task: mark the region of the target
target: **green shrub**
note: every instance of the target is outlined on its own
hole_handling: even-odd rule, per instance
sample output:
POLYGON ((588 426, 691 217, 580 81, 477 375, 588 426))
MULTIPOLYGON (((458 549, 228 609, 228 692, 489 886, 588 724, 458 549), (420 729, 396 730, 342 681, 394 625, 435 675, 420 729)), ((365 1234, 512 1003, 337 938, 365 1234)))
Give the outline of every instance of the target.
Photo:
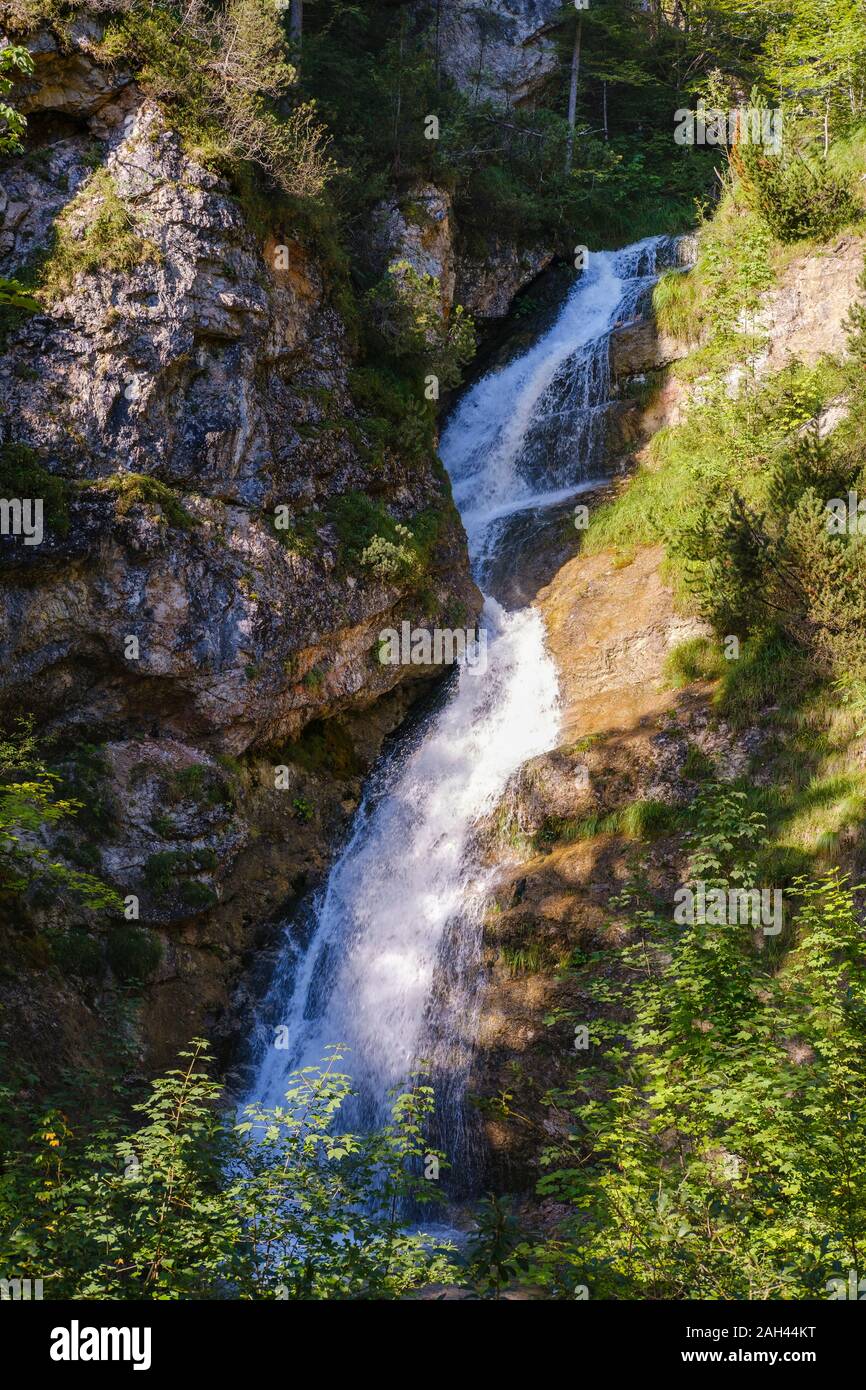
POLYGON ((123 984, 144 984, 156 970, 162 958, 162 945, 156 934, 143 928, 126 925, 115 927, 108 935, 106 953, 109 964, 116 978, 123 984))
POLYGON ((33 450, 21 444, 2 444, 0 448, 0 496, 7 498, 23 498, 42 499, 44 525, 64 537, 69 530, 69 490, 67 481, 49 472, 40 465, 33 450))
POLYGON ((9 311, 22 312, 24 316, 38 311, 40 307, 39 302, 29 293, 29 287, 18 280, 0 276, 0 311, 9 311))
POLYGON ((211 10, 191 5, 181 13, 169 5, 133 0, 127 11, 110 20, 96 54, 103 63, 132 66, 144 91, 170 108, 174 122, 198 158, 230 174, 247 161, 292 199, 319 197, 335 168, 327 153, 328 139, 312 103, 293 99, 297 72, 290 62, 280 12, 263 0, 232 0, 211 10))
POLYGON ((105 841, 113 835, 118 823, 118 808, 113 798, 110 787, 111 770, 102 745, 87 743, 80 743, 73 746, 58 762, 58 768, 68 784, 71 792, 80 803, 79 822, 95 840, 105 841))
POLYGON ((14 898, 24 893, 32 885, 50 901, 55 901, 65 891, 72 893, 93 910, 120 909, 122 901, 118 893, 94 875, 66 867, 42 842, 45 834, 59 822, 75 815, 81 807, 75 799, 58 799, 57 792, 60 776, 45 764, 37 748, 31 721, 21 720, 11 734, 0 735, 0 892, 14 898))
POLYGON ((126 516, 133 506, 139 505, 151 508, 159 508, 170 525, 183 529, 189 529, 200 524, 196 518, 184 508, 176 490, 151 475, 132 473, 118 473, 93 483, 88 482, 86 486, 115 495, 117 515, 126 516))
POLYGON ((20 45, 12 45, 7 42, 0 52, 0 156, 19 154, 22 150, 21 140, 27 124, 24 116, 5 99, 11 92, 17 76, 29 76, 34 70, 33 60, 27 49, 20 45))
POLYGON ((413 519, 411 527, 394 519, 386 509, 362 493, 354 492, 339 497, 332 506, 331 513, 346 559, 350 562, 367 570, 381 580, 417 588, 423 584, 442 519, 435 512, 426 512, 413 519))
POLYGON ((863 206, 856 196, 852 180, 847 173, 834 171, 824 160, 788 150, 776 155, 765 154, 757 144, 736 147, 733 160, 739 176, 741 191, 749 206, 763 217, 773 235, 784 244, 807 238, 825 240, 863 215, 863 206))
POLYGON ((136 216, 120 199, 112 175, 103 168, 95 171, 85 185, 65 208, 56 222, 54 244, 42 268, 41 287, 49 301, 56 299, 70 288, 78 274, 116 272, 128 273, 143 262, 159 260, 161 254, 155 244, 140 233, 136 216))
POLYGON ((419 558, 413 543, 414 538, 409 528, 398 522, 394 528, 393 539, 377 534, 365 548, 360 557, 361 566, 366 569, 376 578, 385 582, 410 583, 420 578, 419 558))
POLYGON ((52 933, 50 939, 50 946, 52 958, 64 975, 78 976, 83 979, 92 979, 98 977, 103 971, 103 955, 99 941, 84 930, 72 929, 67 931, 52 933))
MULTIPOLYGON (((563 1249, 575 1254, 575 1277, 602 1299, 802 1299, 827 1297, 828 1280, 849 1268, 848 1250, 865 1229, 863 1146, 853 1142, 852 1129, 866 1129, 866 1116, 846 1099, 862 1092, 866 1079, 862 1026, 866 997, 862 920, 856 895, 836 871, 816 882, 797 881, 785 899, 796 912, 796 942, 780 971, 767 960, 779 947, 771 937, 758 949, 749 923, 687 922, 640 887, 650 865, 646 860, 614 909, 628 915, 628 930, 598 972, 581 972, 578 1009, 566 1019, 579 1025, 591 1016, 601 1059, 589 1077, 582 1058, 556 1096, 574 1117, 551 1141, 543 1157, 539 1195, 570 1204, 570 1218, 538 1254, 542 1277, 563 1280, 563 1249), (859 1166, 849 1187, 837 1182, 838 1171, 852 1160, 859 1166)), ((709 786, 692 805, 686 883, 758 886, 756 858, 765 846, 765 824, 740 790, 709 786)))
POLYGON ((210 886, 196 879, 188 879, 181 882, 179 890, 181 901, 187 906, 196 910, 202 910, 213 906, 218 900, 218 895, 210 886))
POLYGON ((325 518, 318 510, 314 510, 297 514, 290 519, 288 525, 277 525, 277 515, 273 512, 268 513, 266 518, 267 524, 281 544, 290 552, 304 556, 311 556, 321 548, 321 539, 318 532, 325 518))
POLYGON ((475 331, 471 318, 459 304, 446 315, 443 309, 439 280, 429 274, 421 274, 405 259, 394 261, 374 288, 369 292, 367 301, 373 327, 386 346, 388 353, 399 361, 404 359, 421 374, 434 373, 442 389, 453 387, 460 383, 462 367, 475 353, 475 331))
POLYGON ((393 447, 407 458, 420 460, 430 458, 435 451, 436 417, 435 403, 419 396, 418 379, 398 374, 398 370, 378 362, 358 367, 349 375, 353 398, 363 414, 362 427, 379 448, 393 447))
MULTIPOLYGON (((439 1186, 422 1175, 429 1157, 446 1162, 429 1141, 433 1090, 420 1079, 393 1100, 389 1122, 375 1131, 348 1135, 333 1123, 353 1089, 350 1078, 339 1071, 340 1054, 330 1048, 323 1065, 288 1077, 280 1108, 249 1107, 240 1126, 227 1111, 222 1084, 212 1077, 207 1045, 197 1039, 172 1068, 149 1084, 137 1103, 129 1104, 129 1063, 106 1083, 95 1115, 69 1103, 71 1083, 65 1083, 55 1110, 27 1084, 0 1083, 4 1181, 0 1185, 0 1264, 22 1278, 42 1278, 55 1296, 66 1299, 151 1300, 244 1299, 248 1300, 399 1299, 411 1290, 453 1281, 458 1273, 440 1239, 406 1230, 405 1210, 439 1201, 439 1186)), ((130 982, 139 982, 147 962, 137 964, 130 982)))

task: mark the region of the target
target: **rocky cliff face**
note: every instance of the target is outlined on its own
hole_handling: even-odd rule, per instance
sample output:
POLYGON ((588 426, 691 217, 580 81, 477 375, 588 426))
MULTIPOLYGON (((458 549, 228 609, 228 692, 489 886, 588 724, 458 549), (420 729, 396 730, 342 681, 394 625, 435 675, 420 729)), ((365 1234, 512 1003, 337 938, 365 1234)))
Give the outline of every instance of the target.
POLYGON ((561 8, 557 0, 489 0, 482 4, 474 0, 421 0, 416 9, 434 17, 437 55, 443 69, 459 86, 480 100, 489 99, 504 105, 518 105, 532 99, 533 94, 557 71, 558 59, 554 37, 554 22, 561 8))
POLYGON ((413 598, 393 582, 348 574, 329 506, 353 491, 373 494, 408 523, 428 508, 440 514, 435 611, 473 596, 462 558, 462 537, 442 478, 368 442, 348 387, 351 356, 342 320, 330 304, 321 268, 298 241, 257 245, 236 202, 213 176, 187 159, 156 108, 131 96, 104 142, 79 133, 51 143, 5 175, 7 251, 0 268, 11 274, 44 246, 59 217, 73 253, 106 214, 116 219, 129 246, 106 245, 104 263, 63 272, 47 311, 29 318, 10 339, 0 365, 8 433, 33 450, 40 466, 73 482, 66 535, 53 531, 39 550, 7 546, 5 697, 31 700, 57 726, 134 722, 155 702, 163 730, 233 753, 297 734, 309 719, 370 700, 396 682, 401 672, 370 661, 376 635, 395 606, 412 607, 413 598), (161 494, 129 477, 155 479, 171 491, 161 494), (137 638, 138 657, 124 655, 129 636, 137 638))
POLYGON ((369 242, 371 264, 380 275, 394 260, 406 260, 418 274, 434 276, 439 282, 444 315, 459 304, 481 327, 506 317, 517 294, 539 276, 555 259, 552 247, 520 248, 494 235, 489 239, 483 257, 463 252, 450 196, 431 183, 411 189, 402 199, 382 202, 374 214, 369 242))
MULTIPOLYGON (((290 226, 261 240, 226 183, 191 158, 161 113, 125 74, 101 68, 92 51, 98 28, 81 23, 63 48, 46 32, 29 41, 37 66, 21 102, 30 119, 28 152, 0 171, 0 275, 17 275, 38 264, 45 289, 40 313, 7 318, 0 362, 0 445, 31 471, 34 491, 52 485, 44 541, 29 547, 17 536, 2 537, 0 701, 6 718, 26 710, 61 744, 99 744, 99 795, 110 810, 88 864, 140 902, 140 921, 162 932, 162 965, 142 1004, 145 1035, 160 1058, 225 1010, 256 927, 315 877, 356 801, 360 777, 411 698, 401 687, 415 671, 378 662, 378 633, 402 620, 460 626, 478 609, 462 530, 440 465, 371 435, 352 391, 353 349, 328 270, 290 226), (354 540, 359 498, 372 529, 383 514, 405 527, 412 565, 366 562, 354 540)), ((85 1036, 101 997, 96 987, 63 1007, 43 977, 40 1008, 85 1036)), ((24 957, 45 920, 65 931, 70 911, 35 906, 7 928, 24 957)), ((40 1036, 20 975, 10 995, 13 1026, 40 1036)), ((84 817, 71 849, 81 855, 84 817)))
MULTIPOLYGON (((812 366, 824 356, 841 356, 847 349, 847 317, 852 304, 859 296, 858 279, 863 267, 863 237, 842 235, 837 241, 789 262, 743 327, 766 341, 751 363, 759 375, 775 373, 795 360, 812 366)), ((643 304, 641 314, 630 324, 622 324, 610 340, 610 369, 620 385, 627 386, 631 377, 665 371, 693 351, 696 343, 682 342, 658 328, 650 304, 643 304)), ((663 392, 664 424, 674 423, 689 394, 680 383, 670 381, 663 392)), ((687 265, 694 255, 694 238, 682 238, 679 263, 687 265)), ((652 428, 657 428, 657 410, 652 419, 652 428)), ((738 385, 735 374, 730 385, 738 385)))

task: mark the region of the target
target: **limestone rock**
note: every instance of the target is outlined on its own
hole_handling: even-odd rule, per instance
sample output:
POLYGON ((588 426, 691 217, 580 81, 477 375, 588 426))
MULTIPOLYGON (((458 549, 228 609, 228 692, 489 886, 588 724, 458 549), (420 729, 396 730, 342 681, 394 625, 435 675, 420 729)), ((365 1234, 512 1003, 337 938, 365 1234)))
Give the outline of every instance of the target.
POLYGON ((652 318, 643 318, 617 328, 611 336, 611 370, 614 377, 619 378, 645 373, 665 367, 685 356, 690 349, 687 345, 667 334, 660 332, 652 318))
POLYGON ((370 241, 373 262, 380 275, 394 260, 406 260, 419 275, 433 275, 439 282, 443 311, 447 314, 454 300, 455 277, 453 235, 453 214, 449 195, 432 184, 412 189, 401 201, 384 201, 374 212, 370 241))
POLYGON ((97 19, 78 16, 69 26, 68 48, 62 50, 55 36, 43 29, 25 44, 34 63, 34 73, 16 86, 16 105, 27 115, 49 111, 73 118, 90 117, 115 98, 131 83, 131 75, 121 69, 109 70, 99 65, 88 52, 101 37, 104 27, 97 19))
POLYGON ((483 257, 460 257, 455 298, 478 320, 497 320, 506 316, 516 295, 550 265, 554 256, 553 249, 542 247, 521 249, 495 238, 488 244, 483 257))
POLYGON ((0 359, 6 437, 33 450, 40 466, 74 481, 68 531, 26 551, 17 537, 3 540, 3 658, 0 697, 7 706, 24 704, 59 728, 125 729, 156 703, 163 730, 172 737, 207 741, 231 752, 296 735, 309 719, 373 700, 408 673, 374 660, 378 633, 397 616, 420 617, 418 596, 402 582, 366 571, 350 576, 329 509, 346 493, 372 493, 408 526, 420 511, 441 516, 432 563, 432 622, 453 603, 477 609, 462 533, 442 476, 388 448, 376 456, 350 394, 350 346, 319 266, 287 229, 284 244, 257 244, 228 188, 189 158, 153 103, 138 99, 104 141, 99 180, 92 171, 93 143, 84 133, 53 142, 42 162, 13 161, 4 172, 0 273, 11 274, 44 245, 65 208, 73 241, 99 216, 109 185, 147 253, 124 267, 97 266, 73 273, 43 310, 18 326, 0 359), (180 510, 173 520, 160 505, 122 493, 131 474, 168 486, 180 510), (283 544, 273 522, 281 505, 306 537, 283 544), (138 658, 122 655, 130 635, 138 639, 138 658))
POLYGON ((777 372, 794 359, 813 366, 823 355, 844 355, 847 346, 845 322, 853 302, 862 296, 856 283, 863 268, 864 238, 844 237, 829 246, 792 260, 783 272, 778 285, 768 294, 756 320, 756 328, 769 333, 769 352, 762 369, 777 372))
MULTIPOLYGON (((30 38, 37 70, 24 95, 31 116, 28 157, 0 162, 0 275, 14 275, 48 252, 48 280, 40 312, 8 322, 0 348, 0 445, 29 449, 33 467, 64 481, 67 512, 49 516, 43 543, 27 547, 19 536, 0 537, 0 719, 31 712, 62 750, 98 746, 111 825, 89 833, 84 815, 63 824, 51 853, 87 868, 138 900, 140 928, 160 938, 163 962, 142 993, 135 1031, 146 1066, 170 1065, 189 1038, 206 1030, 229 1051, 255 998, 255 970, 285 914, 320 877, 360 795, 362 777, 431 674, 378 661, 378 633, 405 620, 430 626, 468 623, 480 604, 447 479, 434 459, 409 457, 396 440, 371 437, 352 391, 353 348, 325 270, 289 224, 259 240, 227 183, 192 159, 160 110, 121 74, 101 69, 91 51, 93 33, 75 27, 63 52, 49 35, 30 38), (411 529, 422 512, 427 528, 423 576, 362 562, 339 508, 360 495, 411 529), (278 526, 276 508, 285 506, 289 529, 278 526)), ((12 909, 0 903, 0 944, 14 968, 0 984, 3 1034, 42 1072, 98 1055, 100 1013, 113 995, 112 971, 70 981, 52 964, 46 936, 80 929, 98 944, 125 924, 99 919, 68 898, 46 906, 29 895, 12 909)))
POLYGON ((436 12, 436 53, 443 69, 463 90, 472 94, 477 101, 490 100, 501 105, 518 105, 528 100, 557 70, 559 62, 553 27, 561 8, 559 0, 462 0, 420 0, 415 8, 426 16, 436 12))

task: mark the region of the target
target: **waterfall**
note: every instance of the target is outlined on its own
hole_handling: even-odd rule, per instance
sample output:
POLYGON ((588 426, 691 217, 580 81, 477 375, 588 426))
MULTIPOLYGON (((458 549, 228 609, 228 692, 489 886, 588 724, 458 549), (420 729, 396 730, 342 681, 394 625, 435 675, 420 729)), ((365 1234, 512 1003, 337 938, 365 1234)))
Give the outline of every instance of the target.
MULTIPOLYGON (((510 776, 527 760, 556 746, 559 725, 557 681, 537 609, 509 612, 488 596, 482 618, 488 634, 486 671, 464 664, 454 673, 443 702, 382 761, 370 780, 347 841, 303 923, 287 923, 279 963, 258 1017, 256 1074, 248 1098, 272 1106, 282 1103, 290 1071, 320 1063, 328 1046, 341 1043, 358 1095, 350 1121, 365 1127, 383 1122, 389 1114, 389 1091, 405 1082, 414 1065, 423 1059, 431 1068, 437 1093, 438 1141, 446 1150, 461 1188, 471 1185, 472 1137, 462 1105, 480 999, 482 922, 494 870, 480 867, 473 852, 473 834, 498 803, 510 776), (274 1047, 274 1027, 283 1025, 289 1048, 274 1047)), ((609 335, 615 324, 627 320, 655 274, 669 239, 652 238, 618 252, 594 252, 549 330, 523 355, 484 376, 466 392, 442 431, 441 451, 465 525, 476 579, 481 583, 514 515, 561 502, 586 487, 603 449, 604 413, 609 397, 609 335)))

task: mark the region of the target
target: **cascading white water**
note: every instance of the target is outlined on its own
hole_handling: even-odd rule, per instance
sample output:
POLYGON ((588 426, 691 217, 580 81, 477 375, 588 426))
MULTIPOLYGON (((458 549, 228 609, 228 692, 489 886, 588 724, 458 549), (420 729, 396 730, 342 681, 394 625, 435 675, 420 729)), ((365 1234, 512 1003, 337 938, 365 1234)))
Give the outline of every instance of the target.
MULTIPOLYGON (((472 852, 475 828, 496 807, 508 780, 524 761, 555 746, 558 729, 557 679, 545 646, 542 618, 533 607, 509 613, 488 597, 482 617, 488 631, 487 670, 461 665, 443 706, 380 765, 357 813, 351 835, 312 907, 306 944, 298 947, 295 930, 287 924, 281 959, 259 1017, 258 1064, 249 1099, 275 1106, 282 1101, 290 1071, 320 1063, 329 1045, 345 1045, 345 1062, 359 1093, 354 1121, 374 1126, 388 1115, 390 1090, 403 1084, 421 1058, 431 1065, 440 1100, 440 1142, 465 1165, 470 1159, 461 1098, 472 1052, 479 995, 481 920, 492 871, 479 871, 472 852), (273 1029, 283 1024, 290 1047, 275 1048, 273 1029)), ((465 395, 442 432, 441 450, 465 524, 476 576, 481 583, 505 521, 518 512, 559 502, 579 491, 598 455, 609 389, 608 338, 613 325, 627 318, 653 275, 664 238, 653 238, 616 253, 594 253, 551 327, 527 353, 478 381, 465 395)))

